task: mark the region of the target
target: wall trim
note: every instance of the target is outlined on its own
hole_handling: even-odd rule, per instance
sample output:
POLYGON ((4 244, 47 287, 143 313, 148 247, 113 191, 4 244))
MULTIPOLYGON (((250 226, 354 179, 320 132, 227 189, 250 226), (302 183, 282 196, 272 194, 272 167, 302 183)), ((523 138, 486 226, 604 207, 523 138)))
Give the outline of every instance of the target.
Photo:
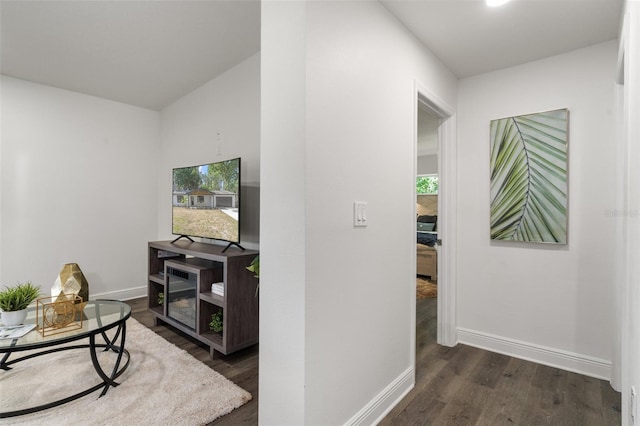
POLYGON ((114 291, 95 294, 90 294, 89 300, 104 299, 118 300, 122 301, 147 296, 147 286, 140 286, 127 289, 114 291))
POLYGON ((460 343, 498 353, 569 371, 600 379, 611 380, 611 361, 563 350, 507 338, 464 328, 458 328, 458 338, 460 343))
POLYGON ((456 113, 442 120, 438 129, 439 159, 440 190, 442 195, 439 195, 439 233, 438 238, 442 240, 442 245, 438 250, 438 261, 439 293, 437 304, 437 343, 451 347, 458 343, 457 330, 457 194, 457 136, 456 132, 457 122, 456 113))
POLYGON ((352 417, 344 424, 349 426, 378 424, 415 386, 415 372, 413 367, 410 367, 401 374, 352 417))

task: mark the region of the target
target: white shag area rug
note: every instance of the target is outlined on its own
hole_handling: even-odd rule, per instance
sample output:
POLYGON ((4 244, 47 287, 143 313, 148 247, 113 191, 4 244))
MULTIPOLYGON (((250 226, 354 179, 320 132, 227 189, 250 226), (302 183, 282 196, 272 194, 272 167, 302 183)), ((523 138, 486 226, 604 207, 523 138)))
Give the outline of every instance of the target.
MULTIPOLYGON (((130 353, 131 361, 126 371, 115 380, 121 385, 110 389, 105 396, 99 398, 100 390, 66 404, 36 413, 10 418, 0 419, 0 425, 200 425, 207 424, 241 406, 253 398, 250 394, 190 355, 162 338, 135 320, 131 318, 127 321, 126 348, 130 353)), ((87 389, 101 382, 93 367, 88 348, 63 351, 34 358, 12 365, 12 370, 0 372, 0 412, 22 409, 63 398, 87 389)), ((116 356, 115 352, 99 352, 102 365, 113 365, 116 356)), ((18 356, 16 352, 9 360, 18 356)))

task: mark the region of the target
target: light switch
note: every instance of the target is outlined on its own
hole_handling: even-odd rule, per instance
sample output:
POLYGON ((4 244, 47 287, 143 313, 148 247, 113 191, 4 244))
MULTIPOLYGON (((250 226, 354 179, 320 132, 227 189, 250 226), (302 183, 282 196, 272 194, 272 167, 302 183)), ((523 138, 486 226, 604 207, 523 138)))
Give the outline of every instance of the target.
POLYGON ((365 227, 368 225, 367 210, 367 203, 365 202, 354 201, 354 227, 365 227))

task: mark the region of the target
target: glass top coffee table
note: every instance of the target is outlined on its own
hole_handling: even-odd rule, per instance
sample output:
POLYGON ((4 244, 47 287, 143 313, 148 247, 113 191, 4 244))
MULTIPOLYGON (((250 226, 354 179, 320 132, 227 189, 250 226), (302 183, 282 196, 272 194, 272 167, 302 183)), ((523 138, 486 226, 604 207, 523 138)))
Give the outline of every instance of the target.
MULTIPOLYGON (((71 396, 38 406, 0 413, 0 418, 12 417, 32 413, 54 407, 79 398, 101 389, 101 396, 105 395, 109 388, 119 386, 115 379, 121 375, 129 365, 130 357, 129 352, 125 349, 126 321, 131 315, 130 305, 117 301, 97 300, 87 302, 83 312, 82 327, 44 336, 35 329, 20 338, 8 339, 0 339, 0 370, 11 370, 12 366, 22 361, 32 358, 66 350, 87 349, 100 382, 93 386, 71 396), (103 351, 114 351, 116 359, 109 374, 104 371, 99 362, 96 349, 103 351), (69 344, 83 339, 88 339, 88 343, 69 344), (113 329, 111 338, 106 332, 113 329)), ((36 324, 36 308, 31 306, 24 324, 36 324)))

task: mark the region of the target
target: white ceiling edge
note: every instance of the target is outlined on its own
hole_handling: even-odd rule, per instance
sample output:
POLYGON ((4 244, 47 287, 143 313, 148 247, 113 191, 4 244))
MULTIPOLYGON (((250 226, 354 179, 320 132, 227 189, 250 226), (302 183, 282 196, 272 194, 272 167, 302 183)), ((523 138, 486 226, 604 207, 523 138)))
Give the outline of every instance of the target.
MULTIPOLYGON (((260 51, 260 0, 171 1, 155 0, 133 1, 43 1, 1 0, 0 5, 0 73, 17 78, 155 110, 160 110, 260 51)), ((460 79, 541 59, 617 38, 622 15, 622 0, 515 0, 499 8, 484 7, 483 0, 380 0, 384 7, 394 16, 460 79)))

